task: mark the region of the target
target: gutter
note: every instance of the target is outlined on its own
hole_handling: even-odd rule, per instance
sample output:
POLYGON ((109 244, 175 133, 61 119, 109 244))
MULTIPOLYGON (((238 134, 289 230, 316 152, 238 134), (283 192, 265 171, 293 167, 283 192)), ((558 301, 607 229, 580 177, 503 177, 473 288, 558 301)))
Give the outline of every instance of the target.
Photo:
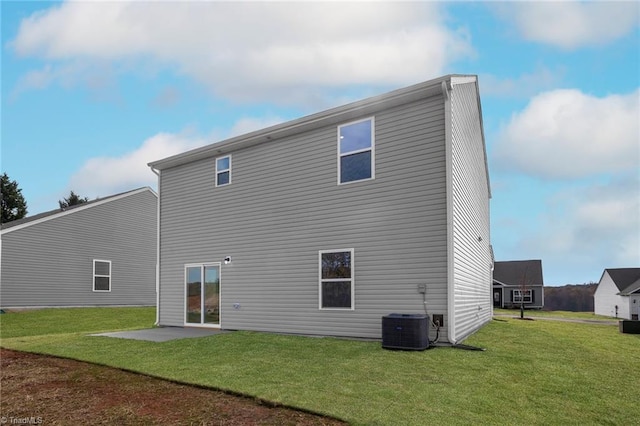
POLYGON ((445 80, 441 84, 442 93, 444 100, 445 131, 446 196, 447 216, 446 222, 447 224, 447 311, 447 340, 452 344, 457 344, 456 333, 455 294, 454 244, 453 225, 453 202, 452 198, 453 186, 452 141, 451 127, 452 113, 451 98, 450 91, 452 88, 445 80))
POLYGON ((160 171, 156 170, 154 167, 150 167, 152 172, 157 176, 158 180, 157 185, 158 189, 157 194, 157 209, 156 244, 156 271, 155 275, 156 285, 156 319, 154 325, 157 326, 159 325, 159 312, 160 290, 160 222, 160 194, 161 176, 160 171))

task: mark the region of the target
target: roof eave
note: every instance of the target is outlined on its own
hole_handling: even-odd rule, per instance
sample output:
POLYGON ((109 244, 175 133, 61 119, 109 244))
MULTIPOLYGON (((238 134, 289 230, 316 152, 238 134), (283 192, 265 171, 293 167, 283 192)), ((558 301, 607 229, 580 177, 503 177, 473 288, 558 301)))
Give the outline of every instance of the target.
POLYGON ((149 190, 157 199, 158 195, 152 188, 147 186, 113 195, 105 197, 101 199, 92 200, 86 203, 81 204, 67 210, 57 209, 45 213, 51 213, 36 219, 27 221, 11 226, 0 229, 0 234, 4 235, 9 233, 45 222, 64 216, 72 214, 101 205, 107 203, 144 192, 149 190))

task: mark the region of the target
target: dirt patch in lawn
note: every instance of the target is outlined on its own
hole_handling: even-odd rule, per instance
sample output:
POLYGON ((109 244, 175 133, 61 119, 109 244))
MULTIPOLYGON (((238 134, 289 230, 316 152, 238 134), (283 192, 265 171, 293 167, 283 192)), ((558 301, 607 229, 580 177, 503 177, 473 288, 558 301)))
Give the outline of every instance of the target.
POLYGON ((231 395, 221 392, 180 384, 120 370, 77 361, 8 350, 0 348, 0 423, 5 424, 32 424, 55 425, 83 424, 106 425, 151 425, 184 424, 228 426, 237 425, 344 425, 340 421, 287 408, 269 406, 254 399, 231 395))

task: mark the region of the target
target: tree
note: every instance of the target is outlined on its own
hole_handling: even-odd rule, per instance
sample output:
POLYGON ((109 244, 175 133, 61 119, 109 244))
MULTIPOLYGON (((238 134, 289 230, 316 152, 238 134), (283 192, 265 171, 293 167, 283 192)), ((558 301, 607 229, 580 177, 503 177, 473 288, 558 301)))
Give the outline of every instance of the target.
POLYGON ((524 312, 525 296, 529 290, 529 286, 533 283, 527 280, 527 275, 528 267, 526 267, 521 278, 520 285, 520 318, 524 320, 524 312))
POLYGON ((2 212, 1 223, 5 223, 25 217, 27 213, 27 204, 16 181, 12 181, 5 172, 1 177, 0 193, 1 195, 1 206, 2 212))
POLYGON ((89 201, 88 197, 81 197, 76 194, 75 194, 73 190, 71 190, 69 195, 68 197, 63 199, 64 200, 59 200, 59 204, 60 208, 64 210, 65 209, 72 206, 81 204, 85 203, 89 201))

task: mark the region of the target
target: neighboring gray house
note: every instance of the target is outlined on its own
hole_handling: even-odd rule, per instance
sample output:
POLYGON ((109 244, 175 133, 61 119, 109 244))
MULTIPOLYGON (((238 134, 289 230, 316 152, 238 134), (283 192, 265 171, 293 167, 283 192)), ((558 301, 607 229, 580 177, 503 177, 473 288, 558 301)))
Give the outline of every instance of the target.
POLYGON ((391 313, 438 314, 444 318, 439 341, 459 342, 491 320, 491 256, 489 222, 490 191, 477 77, 465 75, 451 75, 332 109, 150 163, 159 180, 160 248, 158 324, 165 326, 195 326, 305 334, 381 338, 381 318, 391 313))
POLYGON ((541 260, 521 260, 517 261, 498 261, 494 262, 493 280, 493 306, 500 308, 518 308, 523 304, 526 309, 542 309, 544 306, 544 290, 542 266, 541 260))
POLYGON ((602 315, 624 319, 633 320, 640 320, 640 268, 609 268, 604 270, 594 294, 594 313, 598 315, 602 315))
POLYGON ((20 307, 150 305, 156 304, 157 214, 157 194, 148 187, 135 190, 73 206, 63 210, 59 209, 3 224, 1 229, 0 298, 0 308, 20 307))

